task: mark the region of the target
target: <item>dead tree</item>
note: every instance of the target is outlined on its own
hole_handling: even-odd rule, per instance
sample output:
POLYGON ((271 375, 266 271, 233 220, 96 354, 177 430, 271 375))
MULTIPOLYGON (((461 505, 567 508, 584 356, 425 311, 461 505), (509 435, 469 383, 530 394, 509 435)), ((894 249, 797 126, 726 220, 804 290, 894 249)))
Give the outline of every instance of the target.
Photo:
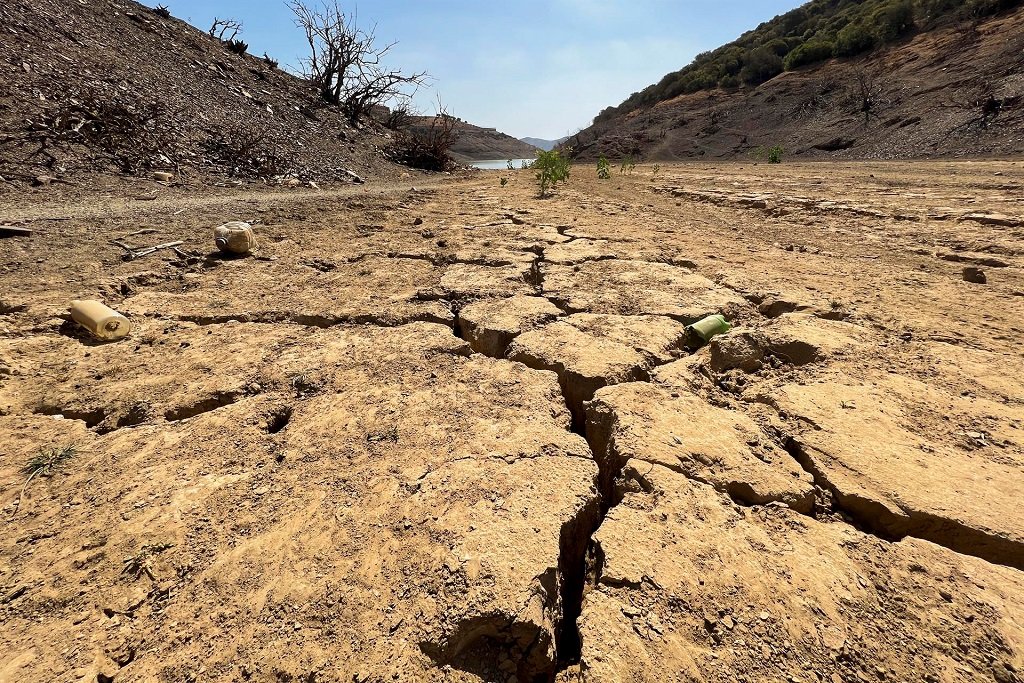
POLYGON ((877 87, 873 77, 863 69, 859 69, 855 73, 857 84, 855 95, 860 113, 864 115, 864 127, 868 126, 871 118, 878 116, 876 109, 877 101, 880 94, 880 88, 877 87))
POLYGON ((381 63, 396 43, 391 43, 381 46, 376 45, 375 25, 366 31, 358 26, 358 19, 356 13, 346 14, 336 0, 326 0, 315 5, 306 4, 303 0, 289 0, 288 5, 295 15, 295 24, 304 31, 309 49, 309 57, 300 61, 303 75, 310 81, 327 103, 339 106, 350 122, 356 123, 374 107, 398 99, 406 98, 428 80, 426 72, 407 74, 399 70, 387 68, 381 63))
POLYGON ((223 42, 232 42, 242 31, 242 22, 232 19, 220 19, 215 17, 211 26, 208 32, 210 36, 222 41, 223 42))
POLYGON ((429 123, 414 123, 404 130, 398 132, 395 142, 391 147, 393 157, 397 162, 416 168, 434 171, 448 171, 456 167, 456 163, 450 155, 450 151, 458 136, 458 118, 450 114, 439 100, 438 112, 429 123))

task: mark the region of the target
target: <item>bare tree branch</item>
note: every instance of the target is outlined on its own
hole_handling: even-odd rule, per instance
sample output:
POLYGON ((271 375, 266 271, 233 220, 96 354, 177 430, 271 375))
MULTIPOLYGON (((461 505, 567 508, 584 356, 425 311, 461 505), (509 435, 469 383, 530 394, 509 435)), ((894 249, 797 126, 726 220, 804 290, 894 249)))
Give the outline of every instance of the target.
POLYGON ((407 98, 426 82, 428 76, 426 72, 407 74, 399 70, 384 68, 383 59, 397 43, 376 46, 376 25, 366 29, 359 28, 357 13, 346 14, 337 0, 324 0, 315 4, 308 4, 302 0, 288 0, 287 4, 294 14, 296 25, 304 31, 310 55, 301 61, 301 72, 319 91, 325 102, 339 106, 351 122, 356 123, 374 107, 407 98))
POLYGON ((215 37, 223 42, 232 42, 242 31, 242 22, 232 19, 220 19, 215 17, 211 26, 208 32, 211 37, 215 37))

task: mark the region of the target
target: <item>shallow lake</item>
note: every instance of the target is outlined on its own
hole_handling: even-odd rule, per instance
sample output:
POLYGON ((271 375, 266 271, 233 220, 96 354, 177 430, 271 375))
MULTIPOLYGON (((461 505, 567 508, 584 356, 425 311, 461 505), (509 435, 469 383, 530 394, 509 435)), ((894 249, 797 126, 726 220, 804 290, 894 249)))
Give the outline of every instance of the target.
MULTIPOLYGON (((507 170, 508 159, 501 159, 499 160, 481 160, 468 162, 471 167, 486 170, 507 170)), ((512 159, 513 165, 515 169, 521 168, 523 162, 532 163, 535 159, 512 159)))

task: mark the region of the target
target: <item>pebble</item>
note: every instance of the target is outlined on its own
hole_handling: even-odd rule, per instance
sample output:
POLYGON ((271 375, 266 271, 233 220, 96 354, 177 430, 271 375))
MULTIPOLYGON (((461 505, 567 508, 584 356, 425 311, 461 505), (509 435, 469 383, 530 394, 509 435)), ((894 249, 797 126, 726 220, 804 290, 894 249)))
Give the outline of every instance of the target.
POLYGON ((981 268, 970 266, 963 268, 962 276, 963 280, 970 283, 979 284, 987 284, 987 277, 985 273, 981 268))

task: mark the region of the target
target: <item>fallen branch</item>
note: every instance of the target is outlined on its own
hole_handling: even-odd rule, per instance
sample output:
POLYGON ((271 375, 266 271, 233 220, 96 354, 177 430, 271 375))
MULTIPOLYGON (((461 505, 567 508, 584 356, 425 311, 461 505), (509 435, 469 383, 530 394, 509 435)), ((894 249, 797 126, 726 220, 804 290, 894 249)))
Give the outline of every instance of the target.
POLYGON ((124 260, 131 261, 151 254, 163 249, 170 249, 182 245, 184 242, 180 240, 160 244, 150 247, 133 247, 117 240, 111 240, 111 243, 122 248, 128 252, 123 256, 124 260))
POLYGON ((27 237, 33 235, 33 229, 21 227, 16 226, 0 225, 0 237, 27 237))

